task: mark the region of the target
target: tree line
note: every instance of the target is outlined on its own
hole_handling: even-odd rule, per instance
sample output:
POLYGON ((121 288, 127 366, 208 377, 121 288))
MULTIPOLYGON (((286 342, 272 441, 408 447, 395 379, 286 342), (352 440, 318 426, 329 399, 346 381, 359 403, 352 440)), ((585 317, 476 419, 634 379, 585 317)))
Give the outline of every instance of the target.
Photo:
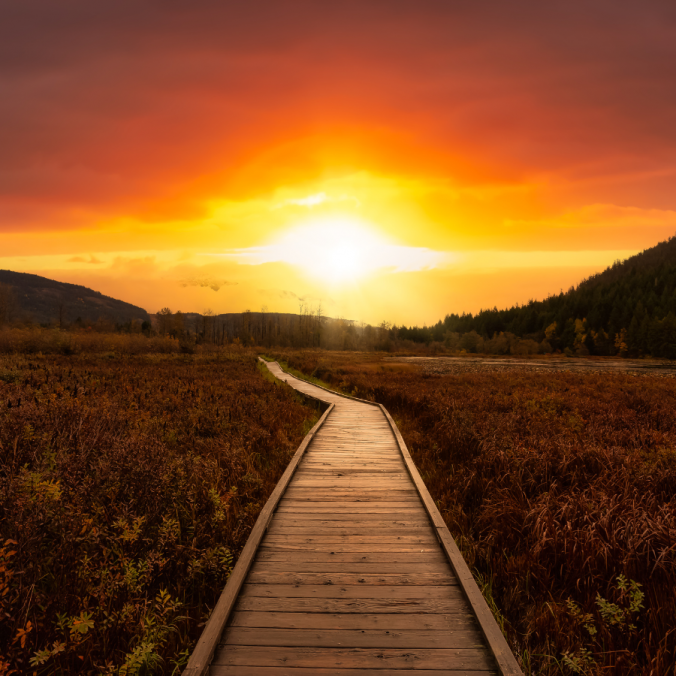
POLYGON ((649 356, 676 359, 676 237, 670 239, 624 261, 617 261, 605 271, 585 279, 577 286, 541 301, 534 301, 502 310, 496 308, 483 310, 477 313, 449 314, 432 327, 399 327, 397 337, 420 343, 443 342, 449 347, 463 349, 472 352, 509 353, 513 344, 523 352, 549 352, 556 350, 572 354, 589 355, 649 356))
POLYGON ((325 317, 321 305, 314 307, 301 303, 298 314, 291 314, 271 312, 264 308, 257 312, 248 310, 241 313, 217 314, 208 309, 201 313, 172 312, 167 306, 158 312, 153 322, 153 330, 162 335, 168 335, 178 339, 186 351, 196 344, 207 343, 218 345, 237 344, 245 346, 306 348, 320 348, 340 350, 387 350, 392 348, 392 327, 388 322, 377 327, 347 319, 325 317))

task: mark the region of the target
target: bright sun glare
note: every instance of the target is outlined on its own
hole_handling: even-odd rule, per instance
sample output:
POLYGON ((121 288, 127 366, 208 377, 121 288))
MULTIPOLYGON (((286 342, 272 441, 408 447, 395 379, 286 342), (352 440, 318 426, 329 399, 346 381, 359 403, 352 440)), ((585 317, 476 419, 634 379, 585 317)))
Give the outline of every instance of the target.
POLYGON ((343 284, 350 283, 378 271, 386 270, 400 272, 428 269, 443 263, 447 255, 430 249, 404 246, 392 243, 366 222, 350 216, 324 216, 309 219, 280 235, 267 245, 235 250, 219 255, 234 259, 242 264, 257 265, 279 262, 286 263, 304 270, 307 274, 331 284, 343 284))
POLYGON ((276 244, 285 260, 300 267, 313 276, 335 283, 352 281, 364 276, 373 271, 378 265, 383 248, 388 246, 388 242, 355 219, 347 217, 333 217, 313 220, 292 230, 280 238, 276 244))

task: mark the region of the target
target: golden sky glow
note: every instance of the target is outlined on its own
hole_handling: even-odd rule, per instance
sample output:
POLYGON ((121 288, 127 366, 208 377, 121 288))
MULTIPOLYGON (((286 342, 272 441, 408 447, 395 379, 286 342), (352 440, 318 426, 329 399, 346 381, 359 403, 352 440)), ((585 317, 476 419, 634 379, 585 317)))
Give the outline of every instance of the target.
POLYGON ((372 322, 430 323, 447 314, 542 298, 676 233, 675 165, 674 18, 671 12, 602 2, 577 10, 568 3, 490 3, 481 9, 436 2, 311 3, 255 3, 234 10, 228 3, 197 2, 186 8, 139 7, 132 3, 73 3, 57 9, 45 1, 37 14, 17 0, 6 4, 0 25, 5 91, 0 113, 0 267, 86 285, 154 311, 164 306, 187 311, 297 310, 300 303, 322 304, 325 314, 372 322))

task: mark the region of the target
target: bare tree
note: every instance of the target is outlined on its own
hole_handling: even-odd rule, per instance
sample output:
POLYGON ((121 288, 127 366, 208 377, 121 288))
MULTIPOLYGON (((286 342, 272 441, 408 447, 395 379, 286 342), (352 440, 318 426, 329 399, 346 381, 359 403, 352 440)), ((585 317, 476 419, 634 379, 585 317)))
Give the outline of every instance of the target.
POLYGON ((203 337, 206 342, 215 342, 215 315, 214 311, 209 308, 204 310, 203 315, 203 337))
POLYGON ((169 307, 165 307, 157 312, 158 326, 160 333, 163 335, 167 334, 171 329, 171 321, 173 313, 169 307))

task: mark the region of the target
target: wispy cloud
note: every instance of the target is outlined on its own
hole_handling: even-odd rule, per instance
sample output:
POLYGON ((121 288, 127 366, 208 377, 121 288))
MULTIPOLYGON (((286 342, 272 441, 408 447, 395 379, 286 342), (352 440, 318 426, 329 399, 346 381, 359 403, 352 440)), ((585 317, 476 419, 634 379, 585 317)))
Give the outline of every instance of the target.
POLYGON ((103 261, 91 254, 89 254, 89 258, 82 256, 74 256, 69 258, 67 262, 72 263, 82 263, 100 265, 98 264, 103 264, 103 261))
POLYGON ((180 280, 180 285, 185 288, 188 287, 194 287, 209 288, 216 292, 222 288, 228 286, 235 286, 239 283, 225 280, 221 280, 202 277, 203 278, 192 278, 180 280))

